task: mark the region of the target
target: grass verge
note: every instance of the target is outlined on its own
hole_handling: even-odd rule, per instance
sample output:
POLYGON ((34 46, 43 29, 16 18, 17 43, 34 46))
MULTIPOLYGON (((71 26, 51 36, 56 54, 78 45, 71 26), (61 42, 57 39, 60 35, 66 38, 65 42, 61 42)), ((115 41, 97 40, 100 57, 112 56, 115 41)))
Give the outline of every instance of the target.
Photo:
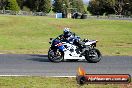
POLYGON ((132 86, 132 84, 106 84, 108 85, 104 84, 92 84, 80 86, 77 84, 75 78, 51 78, 47 77, 49 78, 45 77, 0 77, 0 88, 131 88, 132 86))
POLYGON ((100 49, 104 56, 105 55, 132 55, 132 21, 114 20, 103 20, 89 19, 85 20, 77 19, 78 20, 72 19, 58 19, 45 17, 25 16, 6 16, 0 15, 0 53, 19 54, 47 54, 47 53, 49 46, 48 42, 50 37, 56 38, 55 37, 62 33, 64 27, 70 27, 72 31, 79 35, 79 36, 83 38, 94 39, 99 40, 99 43, 97 44, 97 48, 100 49))

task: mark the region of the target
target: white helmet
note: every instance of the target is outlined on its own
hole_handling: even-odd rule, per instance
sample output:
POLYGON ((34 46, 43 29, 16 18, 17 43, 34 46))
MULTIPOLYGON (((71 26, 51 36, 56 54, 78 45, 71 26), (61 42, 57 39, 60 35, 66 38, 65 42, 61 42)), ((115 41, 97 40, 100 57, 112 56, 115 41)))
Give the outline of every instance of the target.
POLYGON ((71 36, 70 28, 64 28, 64 32, 63 30, 64 34, 64 38, 67 38, 71 36))
POLYGON ((63 30, 64 34, 66 33, 69 33, 70 32, 70 28, 64 28, 64 32, 63 30))

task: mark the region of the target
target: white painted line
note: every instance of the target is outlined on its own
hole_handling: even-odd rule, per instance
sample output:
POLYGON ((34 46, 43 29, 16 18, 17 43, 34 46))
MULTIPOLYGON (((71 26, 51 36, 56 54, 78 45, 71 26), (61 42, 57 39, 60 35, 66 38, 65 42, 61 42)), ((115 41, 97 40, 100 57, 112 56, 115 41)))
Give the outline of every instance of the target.
POLYGON ((64 77, 69 78, 67 77, 71 78, 75 77, 77 76, 52 76, 50 77, 62 78, 66 78, 64 77))
POLYGON ((0 77, 19 77, 26 76, 30 76, 28 75, 0 75, 0 77))
MULTIPOLYGON (((34 76, 32 75, 0 75, 0 77, 25 77, 25 76, 29 77, 33 77, 34 76)), ((41 75, 40 77, 49 77, 62 78, 72 78, 77 76, 45 76, 41 75)), ((34 77, 38 77, 36 76, 35 76, 34 77)))

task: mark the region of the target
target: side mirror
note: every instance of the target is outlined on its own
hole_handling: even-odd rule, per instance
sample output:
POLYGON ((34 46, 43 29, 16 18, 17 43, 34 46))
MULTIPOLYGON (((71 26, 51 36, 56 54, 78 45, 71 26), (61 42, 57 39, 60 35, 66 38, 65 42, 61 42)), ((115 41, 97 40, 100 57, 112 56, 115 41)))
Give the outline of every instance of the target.
POLYGON ((51 41, 53 38, 50 38, 51 41))

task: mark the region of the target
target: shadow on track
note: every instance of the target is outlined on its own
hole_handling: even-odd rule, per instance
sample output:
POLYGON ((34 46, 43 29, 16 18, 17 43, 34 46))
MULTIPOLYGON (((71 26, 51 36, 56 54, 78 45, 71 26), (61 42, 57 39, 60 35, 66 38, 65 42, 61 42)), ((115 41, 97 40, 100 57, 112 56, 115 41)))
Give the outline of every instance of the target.
MULTIPOLYGON (((34 57, 30 59, 27 60, 37 61, 40 62, 50 62, 49 60, 48 57, 48 55, 39 55, 35 54, 37 55, 30 55, 34 57)), ((78 63, 77 62, 89 63, 85 60, 82 61, 78 60, 80 61, 72 60, 66 60, 62 61, 62 62, 66 62, 71 63, 69 62, 73 63, 72 62, 78 63)), ((55 62, 51 62, 52 64, 53 63, 55 62)), ((61 62, 60 62, 60 63, 61 63, 61 62)))
POLYGON ((35 54, 37 55, 30 55, 34 57, 30 59, 27 60, 29 60, 41 62, 51 62, 48 60, 48 56, 46 55, 39 55, 35 54))
POLYGON ((43 55, 35 54, 30 56, 35 56, 48 58, 48 55, 43 55))

